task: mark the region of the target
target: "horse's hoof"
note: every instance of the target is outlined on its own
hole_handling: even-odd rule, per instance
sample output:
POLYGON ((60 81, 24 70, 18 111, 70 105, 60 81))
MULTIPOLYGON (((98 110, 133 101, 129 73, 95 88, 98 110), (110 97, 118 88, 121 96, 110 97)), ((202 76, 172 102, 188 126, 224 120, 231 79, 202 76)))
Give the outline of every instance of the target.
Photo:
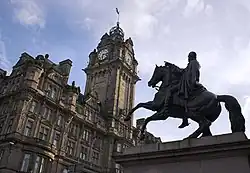
POLYGON ((190 123, 183 123, 179 126, 177 127, 180 128, 181 128, 181 129, 185 127, 189 126, 190 123))

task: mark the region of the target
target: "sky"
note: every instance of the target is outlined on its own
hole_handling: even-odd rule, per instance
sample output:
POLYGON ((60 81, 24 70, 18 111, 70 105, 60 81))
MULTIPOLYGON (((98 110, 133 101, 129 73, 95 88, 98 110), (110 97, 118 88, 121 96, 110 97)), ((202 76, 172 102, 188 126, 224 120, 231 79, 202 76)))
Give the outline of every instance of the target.
MULTIPOLYGON (((81 69, 86 67, 89 53, 96 47, 100 40, 101 36, 116 24, 117 16, 114 8, 119 8, 120 14, 120 24, 125 33, 126 38, 131 37, 134 43, 135 56, 139 63, 139 74, 142 80, 137 83, 135 103, 144 102, 152 100, 156 91, 151 88, 147 87, 147 81, 151 78, 155 65, 163 65, 165 60, 184 68, 187 63, 187 56, 190 51, 196 51, 201 65, 201 83, 210 91, 217 94, 229 94, 235 96, 241 104, 243 113, 246 119, 246 135, 250 135, 249 119, 250 113, 250 0, 145 0, 52 0, 6 0, 0 2, 0 67, 9 71, 18 60, 22 52, 26 52, 34 56, 48 53, 52 61, 57 62, 69 58, 73 61, 73 65, 69 82, 75 80, 84 92, 85 76, 81 69)), ((164 121, 152 122, 148 125, 148 130, 156 136, 161 137, 163 141, 181 140, 189 135, 199 126, 190 120, 191 124, 183 129, 177 129, 182 120, 174 119, 168 119, 164 121)), ((222 104, 223 110, 218 120, 212 124, 211 129, 213 134, 231 133, 228 113, 222 104)), ((140 109, 135 114, 135 119, 151 116, 153 112, 140 109)))

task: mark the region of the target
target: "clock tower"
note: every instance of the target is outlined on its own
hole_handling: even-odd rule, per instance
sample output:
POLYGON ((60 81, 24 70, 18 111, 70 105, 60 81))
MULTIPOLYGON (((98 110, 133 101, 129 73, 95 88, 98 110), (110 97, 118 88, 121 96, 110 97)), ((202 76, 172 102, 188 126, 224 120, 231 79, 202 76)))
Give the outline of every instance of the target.
MULTIPOLYGON (((121 116, 126 114, 130 110, 132 109, 134 100, 135 85, 138 80, 140 80, 137 74, 137 67, 138 63, 135 58, 133 47, 133 43, 131 38, 124 40, 124 33, 117 21, 117 25, 110 29, 109 33, 106 33, 102 36, 97 48, 92 51, 89 55, 89 61, 88 66, 84 70, 87 76, 85 91, 85 95, 89 93, 95 93, 108 114, 116 118, 121 118, 121 116)), ((131 126, 133 124, 130 122, 131 126)))

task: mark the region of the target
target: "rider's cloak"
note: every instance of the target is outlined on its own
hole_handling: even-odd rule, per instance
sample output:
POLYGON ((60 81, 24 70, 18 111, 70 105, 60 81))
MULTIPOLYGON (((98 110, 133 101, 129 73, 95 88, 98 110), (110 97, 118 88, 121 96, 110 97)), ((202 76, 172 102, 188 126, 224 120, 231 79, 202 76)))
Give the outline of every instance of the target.
POLYGON ((186 68, 185 67, 184 72, 183 74, 180 82, 179 95, 185 99, 187 100, 189 97, 192 91, 196 88, 199 81, 200 71, 200 65, 198 61, 196 60, 191 60, 188 64, 186 68))

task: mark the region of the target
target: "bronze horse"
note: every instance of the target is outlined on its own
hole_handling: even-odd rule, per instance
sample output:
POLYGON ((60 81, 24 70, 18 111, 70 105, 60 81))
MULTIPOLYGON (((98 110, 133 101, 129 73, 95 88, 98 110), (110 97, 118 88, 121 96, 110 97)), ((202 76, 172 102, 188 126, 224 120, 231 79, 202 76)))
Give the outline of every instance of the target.
MULTIPOLYGON (((198 138, 202 133, 202 137, 207 136, 212 136, 210 129, 211 123, 215 121, 219 116, 221 112, 221 107, 220 102, 224 102, 225 106, 229 113, 229 117, 231 125, 232 132, 245 132, 245 120, 242 114, 240 105, 235 97, 228 95, 216 95, 204 88, 202 92, 194 92, 193 96, 187 100, 186 105, 187 110, 185 107, 184 100, 175 92, 172 97, 171 102, 169 106, 169 110, 170 116, 165 114, 164 109, 164 103, 155 97, 156 98, 152 101, 137 104, 129 113, 125 119, 125 121, 129 120, 134 111, 140 108, 143 108, 157 112, 152 115, 153 116, 147 117, 141 129, 141 141, 144 137, 144 133, 147 125, 150 121, 165 120, 169 117, 178 118, 188 117, 199 124, 198 129, 186 138, 198 138)), ((164 88, 165 88, 173 83, 180 81, 183 74, 177 69, 178 67, 174 65, 170 66, 156 66, 153 75, 149 81, 148 84, 149 87, 154 87, 160 82, 162 82, 161 86, 158 92, 164 95, 164 88)))

